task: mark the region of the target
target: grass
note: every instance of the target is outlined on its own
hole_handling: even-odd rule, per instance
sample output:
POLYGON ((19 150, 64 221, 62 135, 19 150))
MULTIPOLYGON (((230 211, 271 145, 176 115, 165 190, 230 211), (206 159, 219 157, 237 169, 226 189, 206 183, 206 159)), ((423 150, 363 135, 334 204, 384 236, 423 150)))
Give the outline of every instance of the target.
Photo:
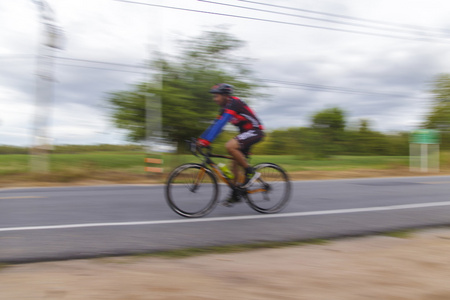
MULTIPOLYGON (((407 238, 413 238, 414 233, 431 228, 450 228, 449 226, 441 225, 422 228, 413 228, 382 232, 375 234, 359 235, 347 237, 338 237, 322 239, 311 239, 296 241, 287 241, 281 242, 273 241, 256 243, 227 245, 219 246, 182 248, 173 250, 165 250, 157 252, 141 253, 132 255, 122 256, 121 257, 127 260, 116 260, 117 256, 107 256, 94 258, 96 262, 103 263, 109 263, 126 264, 134 261, 135 259, 146 258, 180 259, 205 255, 216 254, 228 254, 239 253, 263 249, 274 249, 285 248, 295 246, 322 245, 326 245, 332 242, 350 238, 360 239, 378 235, 404 239, 407 238)), ((13 266, 15 264, 8 264, 0 263, 0 270, 13 266)))
MULTIPOLYGON (((248 244, 241 244, 218 246, 191 248, 186 248, 149 253, 142 253, 131 256, 130 258, 156 258, 175 259, 179 259, 212 254, 229 254, 238 253, 262 249, 272 249, 285 248, 293 246, 321 245, 325 245, 333 241, 340 240, 340 238, 332 238, 330 239, 311 239, 299 241, 273 242, 267 242, 248 244)), ((412 238, 414 233, 421 229, 417 228, 415 229, 406 229, 394 231, 382 232, 379 235, 403 239, 412 238)), ((364 235, 360 236, 356 236, 355 238, 363 238, 370 236, 372 235, 364 235)), ((106 262, 112 262, 105 258, 101 258, 106 262)), ((119 263, 125 263, 127 262, 119 261, 119 263)))
POLYGON ((49 156, 50 164, 50 172, 47 174, 33 174, 29 173, 29 155, 0 155, 0 176, 4 178, 13 177, 18 180, 35 181, 68 182, 84 179, 111 179, 115 177, 120 177, 144 175, 144 163, 145 153, 95 152, 90 153, 76 154, 53 154, 49 156))
POLYGON ((404 229, 406 230, 402 230, 387 232, 381 234, 381 235, 396 238, 412 238, 414 233, 418 230, 416 229, 404 229))
MULTIPOLYGON (((259 155, 252 157, 251 162, 253 164, 264 162, 272 162, 281 165, 289 171, 308 170, 343 170, 356 167, 363 168, 383 168, 391 166, 392 164, 407 165, 408 161, 408 157, 370 156, 366 157, 356 156, 335 156, 331 158, 322 160, 305 160, 293 155, 259 155)), ((107 169, 124 170, 137 173, 141 172, 144 165, 145 153, 122 154, 102 152, 100 153, 66 154, 54 154, 50 155, 51 167, 52 172, 76 167, 84 169, 107 169)), ((4 175, 27 172, 29 159, 28 155, 0 155, 0 175, 4 175)), ((180 164, 190 162, 198 162, 199 160, 191 155, 172 155, 168 154, 163 156, 165 163, 165 168, 172 168, 180 164)), ((223 161, 221 158, 216 161, 223 161)))
POLYGON ((270 249, 283 248, 293 246, 316 245, 323 245, 329 242, 327 240, 317 239, 311 239, 309 240, 300 241, 282 242, 269 242, 250 244, 241 244, 233 245, 217 246, 198 248, 186 248, 152 253, 148 253, 135 255, 135 257, 155 257, 173 259, 177 259, 210 254, 220 254, 237 253, 261 249, 270 249))
POLYGON ((28 171, 28 155, 18 154, 9 154, 7 155, 0 155, 0 176, 2 175, 6 175, 24 173, 28 171))
POLYGON ((285 156, 257 156, 252 159, 252 163, 257 163, 269 161, 281 165, 288 171, 320 170, 329 171, 335 170, 338 171, 357 168, 380 169, 384 169, 392 167, 394 165, 406 166, 408 163, 408 157, 398 156, 334 156, 328 159, 316 160, 306 160, 293 155, 291 156, 287 155, 285 156))
MULTIPOLYGON (((129 257, 130 258, 153 258, 176 259, 180 259, 198 256, 214 254, 229 254, 238 253, 262 249, 272 249, 285 248, 295 246, 320 245, 325 245, 333 241, 339 240, 342 238, 332 238, 330 239, 312 239, 297 241, 273 242, 267 242, 248 244, 239 244, 207 247, 187 248, 148 253, 137 254, 129 257)), ((394 231, 382 232, 378 235, 405 239, 408 238, 412 238, 414 233, 420 230, 419 228, 414 228, 410 229, 406 229, 394 231)), ((127 263, 127 261, 113 261, 105 257, 98 260, 108 263, 110 262, 123 263, 127 263)), ((360 236, 356 236, 355 238, 363 238, 373 236, 371 235, 364 235, 360 236)))
MULTIPOLYGON (((0 180, 19 181, 71 182, 79 180, 90 179, 118 181, 136 178, 145 179, 144 164, 145 153, 139 152, 92 152, 76 154, 50 154, 50 166, 51 172, 42 176, 28 173, 29 156, 25 154, 9 155, 0 155, 0 180)), ((289 172, 314 171, 343 171, 359 169, 384 170, 403 168, 408 168, 408 157, 402 156, 334 156, 328 159, 312 160, 304 159, 297 155, 256 155, 251 158, 251 163, 272 162, 280 165, 289 172)), ((163 154, 164 168, 167 173, 179 164, 190 162, 200 162, 197 158, 191 155, 163 154)), ((441 165, 448 168, 450 164, 450 152, 444 152, 441 156, 441 165)), ((217 158, 217 162, 226 161, 217 158)))

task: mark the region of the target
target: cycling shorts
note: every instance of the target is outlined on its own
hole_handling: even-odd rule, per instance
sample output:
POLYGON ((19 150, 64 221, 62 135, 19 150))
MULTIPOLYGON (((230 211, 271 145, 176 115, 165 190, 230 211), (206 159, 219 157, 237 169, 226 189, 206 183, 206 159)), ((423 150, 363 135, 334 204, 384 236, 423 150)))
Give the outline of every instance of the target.
POLYGON ((250 147, 259 142, 263 139, 265 135, 263 131, 259 129, 253 129, 241 133, 234 138, 239 142, 240 148, 240 149, 245 156, 249 156, 250 147))

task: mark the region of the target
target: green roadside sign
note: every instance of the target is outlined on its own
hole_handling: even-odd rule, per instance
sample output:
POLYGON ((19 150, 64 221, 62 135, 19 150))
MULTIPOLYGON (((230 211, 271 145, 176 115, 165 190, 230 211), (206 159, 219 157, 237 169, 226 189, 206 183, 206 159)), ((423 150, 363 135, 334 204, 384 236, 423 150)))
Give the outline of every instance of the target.
POLYGON ((414 144, 439 144, 440 142, 440 138, 439 131, 430 129, 422 129, 414 131, 413 131, 410 137, 410 142, 414 144))

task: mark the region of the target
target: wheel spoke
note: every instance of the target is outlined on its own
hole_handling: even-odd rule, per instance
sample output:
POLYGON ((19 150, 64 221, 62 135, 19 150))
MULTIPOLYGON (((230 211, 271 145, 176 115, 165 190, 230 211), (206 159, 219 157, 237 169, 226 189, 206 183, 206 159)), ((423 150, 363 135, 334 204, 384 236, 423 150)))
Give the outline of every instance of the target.
POLYGON ((216 180, 211 171, 199 165, 193 164, 181 166, 173 171, 169 178, 166 188, 167 201, 170 207, 177 213, 186 217, 199 217, 209 213, 216 204, 218 188, 216 180))
POLYGON ((262 164, 255 166, 255 170, 261 174, 260 179, 252 186, 252 190, 248 193, 249 204, 251 207, 259 212, 266 213, 274 213, 280 211, 286 204, 289 199, 290 193, 290 184, 286 173, 278 165, 266 163, 268 164, 262 164))

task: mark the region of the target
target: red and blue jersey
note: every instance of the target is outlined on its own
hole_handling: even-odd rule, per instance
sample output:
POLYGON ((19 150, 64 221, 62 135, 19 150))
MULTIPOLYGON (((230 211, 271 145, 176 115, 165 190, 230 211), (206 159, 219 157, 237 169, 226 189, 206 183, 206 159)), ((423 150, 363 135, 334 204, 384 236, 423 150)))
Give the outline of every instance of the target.
POLYGON ((208 144, 214 140, 221 132, 226 123, 229 122, 239 128, 240 133, 242 133, 251 130, 264 130, 262 124, 250 107, 243 101, 236 97, 230 97, 226 106, 221 109, 219 115, 214 122, 200 137, 203 140, 208 144))

